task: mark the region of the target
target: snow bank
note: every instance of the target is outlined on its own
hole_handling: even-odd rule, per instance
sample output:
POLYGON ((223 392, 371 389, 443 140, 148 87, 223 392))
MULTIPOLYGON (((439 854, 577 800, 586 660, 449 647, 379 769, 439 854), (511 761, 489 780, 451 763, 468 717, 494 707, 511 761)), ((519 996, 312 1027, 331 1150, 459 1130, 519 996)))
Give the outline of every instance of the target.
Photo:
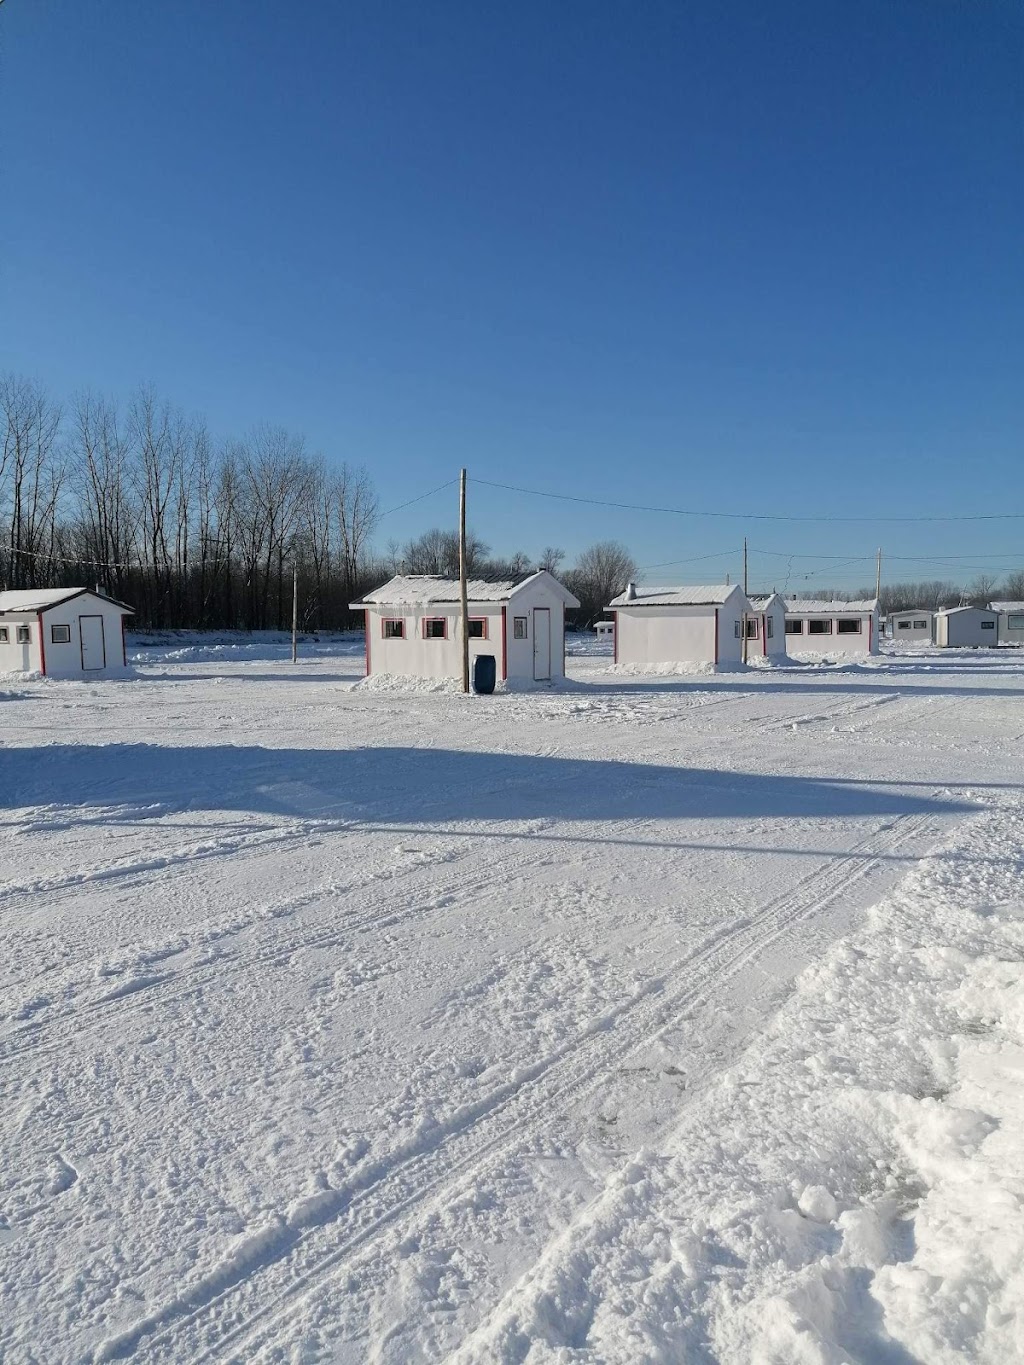
POLYGON ((835 1365, 851 1361, 1006 1362, 1024 1355, 1024 808, 990 811, 966 826, 871 913, 868 924, 803 975, 793 997, 765 1036, 695 1105, 658 1151, 641 1151, 614 1176, 602 1196, 557 1240, 456 1355, 459 1362, 562 1359, 563 1349, 604 1361, 711 1359, 727 1365, 835 1365))
POLYGON ((687 662, 612 664, 602 671, 612 676, 635 677, 657 676, 662 677, 685 676, 709 676, 724 670, 722 664, 717 667, 712 663, 687 662))

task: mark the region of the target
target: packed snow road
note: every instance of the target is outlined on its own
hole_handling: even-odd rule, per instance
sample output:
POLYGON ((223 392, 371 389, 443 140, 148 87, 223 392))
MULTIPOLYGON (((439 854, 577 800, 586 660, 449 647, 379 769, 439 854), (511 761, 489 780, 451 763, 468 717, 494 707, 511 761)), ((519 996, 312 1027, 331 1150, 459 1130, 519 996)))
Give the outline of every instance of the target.
MULTIPOLYGON (((1016 651, 888 656, 856 668, 799 668, 691 679, 619 677, 603 658, 572 659, 566 687, 483 697, 360 685, 361 653, 325 647, 293 667, 278 651, 199 646, 138 652, 137 678, 100 684, 3 682, 0 1070, 0 1355, 6 1361, 331 1361, 536 1360, 759 1359, 743 1317, 766 1291, 751 1255, 723 1298, 724 1259, 671 1294, 661 1247, 637 1233, 637 1198, 677 1219, 677 1268, 694 1264, 694 1230, 720 1216, 686 1184, 686 1144, 735 1191, 743 1138, 770 1147, 758 1125, 795 1087, 759 1103, 734 1078, 771 1065, 778 1014, 804 997, 793 981, 809 965, 827 974, 835 941, 862 931, 864 911, 939 868, 951 904, 1022 870, 967 846, 987 817, 1012 849, 1023 797, 1024 661, 1016 651), (659 1295, 632 1290, 658 1262, 659 1295)), ((834 1358, 858 1359, 855 1337, 836 1331, 834 1358)), ((750 1199, 774 1197, 750 1175, 750 1199)), ((806 1175, 807 1144, 789 1155, 806 1175)))

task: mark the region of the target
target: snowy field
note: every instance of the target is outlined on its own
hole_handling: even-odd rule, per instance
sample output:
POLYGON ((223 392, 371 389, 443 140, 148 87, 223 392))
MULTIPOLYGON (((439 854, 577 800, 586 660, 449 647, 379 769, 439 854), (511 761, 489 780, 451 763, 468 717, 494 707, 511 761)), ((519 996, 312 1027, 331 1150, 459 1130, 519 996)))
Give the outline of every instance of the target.
POLYGON ((797 668, 695 678, 620 677, 592 646, 571 658, 565 687, 484 697, 361 686, 361 639, 310 642, 294 667, 284 638, 246 643, 227 637, 212 645, 173 639, 135 650, 136 677, 102 684, 0 678, 3 865, 0 886, 0 1357, 6 1365, 136 1362, 688 1362, 905 1365, 1024 1360, 1024 654, 920 650, 843 668, 797 668))

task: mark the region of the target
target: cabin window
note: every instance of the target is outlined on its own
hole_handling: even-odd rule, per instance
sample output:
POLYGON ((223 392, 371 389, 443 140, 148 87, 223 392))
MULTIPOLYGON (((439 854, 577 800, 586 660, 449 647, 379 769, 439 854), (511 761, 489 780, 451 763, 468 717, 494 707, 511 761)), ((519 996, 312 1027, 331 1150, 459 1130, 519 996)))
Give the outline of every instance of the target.
POLYGON ((928 629, 928 623, 927 619, 915 619, 913 622, 914 629, 928 629))
POLYGON ((982 621, 980 624, 982 630, 991 630, 995 629, 996 622, 992 621, 982 621))
POLYGON ((16 628, 16 642, 20 644, 25 644, 30 643, 31 636, 30 627, 27 625, 18 625, 16 628))
POLYGON ((858 634, 862 632, 862 622, 860 619, 840 618, 837 622, 837 633, 842 634, 858 634))
POLYGON ((436 617, 434 618, 424 618, 423 623, 423 638, 428 639, 447 639, 447 621, 445 617, 436 617))
POLYGON ((7 626, 0 626, 0 643, 9 643, 9 630, 7 626))
POLYGON ((1024 631, 1024 614, 1009 614, 1007 618, 1007 625, 1008 629, 1016 631, 1024 631))
MULTIPOLYGON (((759 637, 759 623, 757 618, 747 616, 746 624, 746 634, 748 639, 755 639, 759 637)), ((734 624, 734 635, 737 639, 741 638, 741 622, 737 620, 734 624)))
POLYGON ((773 618, 768 615, 765 619, 766 638, 769 639, 773 638, 774 632, 773 628, 774 624, 773 618))
POLYGON ((487 623, 486 618, 471 618, 468 623, 468 639, 487 639, 487 623))
POLYGON ((812 618, 808 620, 808 633, 811 635, 820 635, 831 634, 833 631, 833 623, 831 619, 827 618, 812 618))
POLYGON ((787 618, 785 622, 785 630, 786 634, 800 635, 804 633, 803 626, 804 624, 802 619, 791 618, 787 618))
POLYGON ((405 621, 402 619, 384 619, 382 623, 383 631, 383 638, 388 639, 405 639, 405 621))
POLYGON ((51 643, 56 644, 67 644, 71 642, 71 630, 70 625, 64 624, 53 624, 51 627, 51 643))
POLYGON ((519 640, 524 640, 528 638, 528 618, 525 616, 515 616, 513 619, 513 638, 519 640))
MULTIPOLYGON (((909 630, 911 627, 911 622, 902 620, 897 623, 897 628, 900 630, 909 630)), ((915 627, 919 624, 915 621, 914 625, 915 627)))

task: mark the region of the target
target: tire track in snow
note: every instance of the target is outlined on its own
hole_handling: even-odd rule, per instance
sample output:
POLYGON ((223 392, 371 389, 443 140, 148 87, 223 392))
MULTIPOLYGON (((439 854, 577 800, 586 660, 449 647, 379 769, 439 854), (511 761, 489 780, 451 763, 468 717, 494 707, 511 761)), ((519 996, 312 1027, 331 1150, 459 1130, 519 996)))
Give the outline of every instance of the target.
POLYGON ((408 1141, 339 1186, 302 1200, 268 1226, 256 1231, 190 1287, 96 1347, 95 1363, 130 1357, 143 1345, 152 1360, 251 1361, 256 1352, 276 1342, 309 1297, 329 1281, 379 1254, 397 1219, 424 1214, 436 1202, 449 1203, 464 1186, 478 1183, 483 1172, 550 1126, 567 1104, 578 1103, 613 1066, 675 1024, 680 1011, 698 1004, 713 986, 728 981, 792 927, 827 907, 881 864, 886 855, 918 836, 941 833, 935 814, 901 816, 873 831, 826 867, 809 874, 758 910, 755 918, 738 919, 682 959, 673 969, 674 981, 656 977, 625 1000, 595 1018, 582 1033, 439 1123, 428 1136, 408 1141), (276 1291, 256 1281, 278 1267, 287 1268, 291 1282, 276 1291), (189 1334, 198 1330, 206 1337, 203 1352, 189 1334), (244 1317, 250 1295, 260 1296, 244 1317))
MULTIPOLYGON (((226 980, 300 952, 335 947, 354 934, 393 926, 446 909, 460 890, 508 871, 510 884, 553 860, 549 844, 533 858, 524 858, 518 847, 482 865, 477 858, 453 875, 432 882, 428 897, 421 892, 383 894, 366 906, 314 932, 278 938, 249 952, 210 953, 219 939, 198 945, 205 955, 194 963, 161 973, 150 970, 118 982, 113 976, 101 996, 54 1010, 49 999, 39 996, 22 1004, 23 1020, 0 1041, 0 1063, 29 1054, 41 1057, 56 1053, 65 1054, 82 1032, 100 1027, 110 1019, 124 1020, 127 1011, 149 1009, 157 999, 161 1005, 184 1001, 212 979, 226 980)), ((333 894, 355 895, 379 879, 377 874, 360 883, 327 882, 311 891, 277 904, 262 916, 237 930, 241 933, 276 922, 333 894)), ((189 950, 190 945, 183 948, 140 953, 136 963, 145 968, 189 950)), ((607 834, 610 839, 627 834, 648 821, 642 817, 613 823, 607 834)), ((417 863, 400 874, 403 881, 422 872, 422 863, 417 863)), ((454 839, 462 837, 457 830, 445 829, 442 836, 454 839)), ((434 831, 423 830, 424 837, 434 837, 434 831)), ((348 832, 360 832, 357 826, 345 827, 348 832)))

